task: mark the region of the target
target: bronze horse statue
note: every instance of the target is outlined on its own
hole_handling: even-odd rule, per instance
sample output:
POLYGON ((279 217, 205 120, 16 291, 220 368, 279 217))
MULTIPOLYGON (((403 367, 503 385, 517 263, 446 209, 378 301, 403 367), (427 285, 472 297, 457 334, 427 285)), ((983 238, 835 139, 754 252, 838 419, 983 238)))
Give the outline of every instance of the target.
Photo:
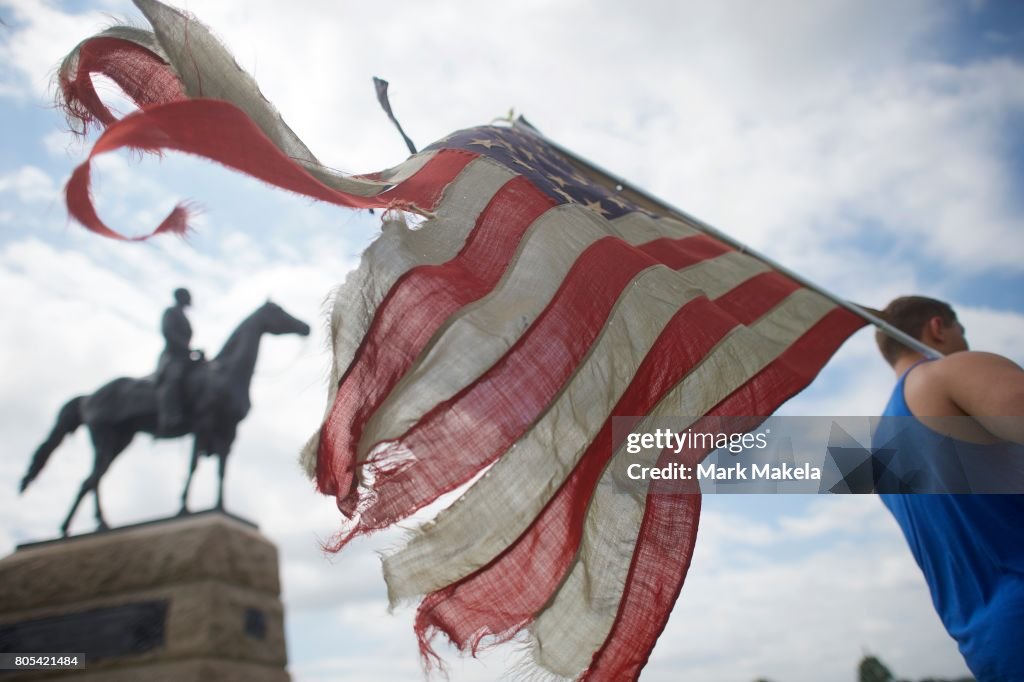
POLYGON ((217 508, 223 510, 223 487, 226 460, 236 435, 237 426, 250 410, 249 388, 256 364, 260 340, 263 334, 297 334, 306 337, 310 332, 309 325, 288 314, 278 305, 268 301, 240 323, 215 359, 194 362, 186 376, 184 388, 185 418, 181 427, 172 432, 158 432, 155 377, 115 379, 91 394, 73 398, 60 409, 56 423, 48 437, 35 451, 29 469, 19 486, 22 492, 34 480, 63 439, 83 424, 88 427, 95 453, 94 471, 84 481, 61 529, 66 537, 70 523, 84 496, 91 490, 94 494, 98 530, 108 529, 102 514, 99 491, 100 480, 113 461, 131 442, 135 434, 143 432, 158 438, 177 438, 190 434, 194 436, 190 468, 182 498, 181 514, 187 513, 187 495, 200 455, 219 456, 219 482, 217 508))

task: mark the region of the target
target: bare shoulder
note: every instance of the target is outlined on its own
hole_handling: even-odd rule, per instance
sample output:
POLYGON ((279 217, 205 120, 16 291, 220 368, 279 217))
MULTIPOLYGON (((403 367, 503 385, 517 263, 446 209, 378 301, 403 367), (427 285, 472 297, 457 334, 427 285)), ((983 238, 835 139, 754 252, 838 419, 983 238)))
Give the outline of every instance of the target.
POLYGON ((943 378, 954 379, 965 378, 969 379, 990 378, 994 375, 1001 376, 1012 376, 1024 373, 1021 367, 1006 357, 994 353, 979 351, 962 351, 945 357, 926 365, 928 372, 936 378, 943 378))
POLYGON ((975 442, 995 442, 991 439, 1024 443, 1024 369, 1004 356, 985 352, 963 351, 918 366, 907 376, 904 394, 912 413, 920 418, 970 416, 974 418, 974 425, 956 420, 941 422, 934 429, 960 439, 975 442))
POLYGON ((964 351, 934 362, 930 372, 933 386, 951 399, 963 411, 972 416, 1024 415, 1024 370, 1008 358, 993 353, 964 351))
POLYGON ((908 404, 915 415, 942 416, 972 415, 1019 414, 1024 394, 1024 370, 1006 357, 992 353, 973 351, 962 351, 915 367, 906 378, 905 393, 908 404))

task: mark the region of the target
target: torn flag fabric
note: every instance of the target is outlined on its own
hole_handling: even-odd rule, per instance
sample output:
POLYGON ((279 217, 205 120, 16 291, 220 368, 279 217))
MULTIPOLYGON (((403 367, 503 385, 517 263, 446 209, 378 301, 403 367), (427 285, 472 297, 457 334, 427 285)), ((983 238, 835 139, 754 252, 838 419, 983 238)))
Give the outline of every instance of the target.
MULTIPOLYGON (((154 31, 115 27, 79 45, 65 61, 58 75, 69 116, 106 127, 89 157, 118 149, 177 150, 203 156, 283 188, 342 206, 389 208, 380 234, 337 290, 331 320, 333 367, 323 424, 304 449, 303 460, 322 493, 333 496, 344 517, 338 550, 353 537, 392 526, 445 494, 473 481, 460 497, 382 561, 392 603, 420 598, 415 626, 423 655, 432 659, 431 637, 441 632, 465 652, 521 635, 531 643, 531 665, 556 676, 594 680, 637 679, 683 586, 696 540, 701 499, 696 486, 660 491, 620 487, 615 479, 626 452, 611 419, 690 415, 691 424, 729 415, 767 415, 810 382, 837 347, 864 322, 830 300, 701 231, 700 226, 653 204, 555 149, 526 122, 457 131, 388 171, 353 177, 331 171, 317 160, 208 31, 190 16, 151 0, 135 0, 154 31), (97 72, 114 79, 141 109, 119 120, 97 98, 90 79, 97 72), (418 215, 413 226, 402 213, 418 215)), ((66 190, 70 213, 91 230, 117 238, 91 205, 88 161, 76 170, 66 190)), ((179 206, 155 230, 181 233, 187 226, 188 210, 179 206)), ((707 451, 662 452, 659 462, 698 462, 707 451)))

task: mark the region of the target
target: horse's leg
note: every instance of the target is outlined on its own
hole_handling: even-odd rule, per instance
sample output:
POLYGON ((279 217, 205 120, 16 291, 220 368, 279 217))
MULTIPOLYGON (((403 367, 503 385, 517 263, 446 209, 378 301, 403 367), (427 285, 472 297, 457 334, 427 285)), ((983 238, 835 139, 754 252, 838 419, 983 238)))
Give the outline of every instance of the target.
POLYGON ((120 431, 113 429, 106 433, 106 437, 102 441, 102 450, 99 442, 95 442, 97 454, 96 481, 93 491, 95 504, 95 512, 98 530, 107 530, 109 527, 102 514, 99 483, 117 455, 121 453, 131 442, 134 436, 133 432, 129 430, 120 431))
POLYGON ((109 526, 105 521, 102 513, 99 489, 100 479, 109 467, 112 457, 103 463, 101 469, 98 469, 94 472, 95 480, 93 487, 93 491, 95 506, 95 514, 97 525, 97 530, 108 530, 109 526))
POLYGON ((182 496, 182 505, 178 515, 188 515, 187 500, 191 482, 198 462, 200 451, 200 441, 197 434, 194 438, 190 466, 182 496))
MULTIPOLYGON (((89 491, 98 489, 98 482, 100 477, 101 459, 103 458, 101 442, 95 430, 90 425, 89 429, 92 442, 94 449, 94 465, 93 470, 90 474, 83 482, 66 518, 61 527, 62 536, 67 537, 70 524, 79 505, 84 497, 89 491)), ((103 466, 104 471, 107 466, 103 466)))
POLYGON ((223 511, 224 507, 223 498, 225 473, 227 456, 226 452, 219 455, 219 480, 218 497, 216 507, 217 510, 223 511))
POLYGON ((75 500, 72 505, 61 527, 61 532, 63 537, 67 537, 70 524, 73 517, 81 501, 85 495, 92 487, 92 482, 95 475, 95 464, 94 466, 94 472, 88 477, 83 482, 75 500))

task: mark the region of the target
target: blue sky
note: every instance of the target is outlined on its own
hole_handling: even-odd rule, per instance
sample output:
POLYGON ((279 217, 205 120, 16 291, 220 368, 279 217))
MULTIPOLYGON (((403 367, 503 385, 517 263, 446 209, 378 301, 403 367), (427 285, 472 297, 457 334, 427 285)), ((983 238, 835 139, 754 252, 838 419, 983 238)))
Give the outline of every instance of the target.
MULTIPOLYGON (((408 133, 422 147, 458 128, 486 123, 514 108, 554 139, 857 302, 880 307, 895 295, 918 292, 949 299, 959 308, 973 346, 1024 360, 1024 134, 1024 8, 1015 2, 775 2, 769 3, 575 2, 393 4, 385 17, 364 2, 264 2, 194 2, 186 6, 220 36, 301 138, 328 165, 355 172, 376 171, 402 161, 405 147, 373 100, 371 75, 391 80, 392 105, 408 133)), ((317 543, 339 528, 334 504, 316 495, 297 467, 295 455, 322 415, 328 365, 322 304, 376 233, 379 216, 314 204, 194 159, 110 157, 97 164, 95 190, 101 215, 123 232, 147 232, 179 199, 193 199, 204 208, 192 238, 127 246, 93 237, 66 219, 60 188, 89 147, 69 135, 47 92, 48 79, 63 53, 119 16, 142 20, 126 2, 0 2, 0 126, 0 282, 3 286, 0 421, 8 450, 0 478, 0 550, 54 534, 91 459, 84 432, 71 437, 25 497, 12 494, 29 458, 63 401, 117 376, 151 372, 161 345, 157 322, 176 285, 193 289, 196 344, 213 352, 237 321, 269 296, 314 326, 313 338, 267 340, 253 386, 255 409, 242 427, 228 474, 228 506, 255 521, 281 548, 291 671, 295 680, 411 679, 418 669, 409 608, 388 615, 375 551, 398 539, 387 533, 325 558, 317 543)), ((848 676, 865 650, 877 654, 901 677, 951 676, 965 669, 933 613, 923 583, 895 525, 874 498, 708 496, 691 576, 643 679, 816 680, 848 676)), ((110 520, 124 524, 175 512, 189 446, 140 440, 116 463, 103 487, 110 520)), ((884 403, 893 380, 864 330, 850 340, 811 387, 784 408, 787 414, 871 414, 884 403)), ((454 680, 495 680, 514 650, 464 664, 450 655, 454 680)), ((201 466, 192 504, 200 508, 213 500, 214 466, 201 466)), ((72 528, 87 532, 93 521, 85 508, 72 528)))

